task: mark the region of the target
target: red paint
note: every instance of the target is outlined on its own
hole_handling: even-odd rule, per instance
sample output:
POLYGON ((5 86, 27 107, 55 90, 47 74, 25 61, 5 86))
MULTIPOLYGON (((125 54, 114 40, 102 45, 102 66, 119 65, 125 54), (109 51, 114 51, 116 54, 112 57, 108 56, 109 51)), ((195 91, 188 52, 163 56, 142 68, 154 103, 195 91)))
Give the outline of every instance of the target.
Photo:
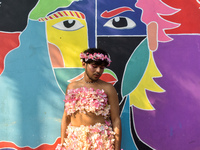
POLYGON ((75 13, 78 18, 80 18, 79 14, 76 12, 75 13))
POLYGON ((117 15, 126 11, 133 11, 131 8, 127 7, 119 7, 121 8, 117 8, 113 10, 109 11, 107 11, 107 10, 102 13, 101 16, 101 17, 106 18, 110 18, 117 15))
POLYGON ((66 16, 68 16, 68 14, 64 11, 63 11, 66 16))
POLYGON ((83 20, 84 18, 85 20, 85 15, 84 14, 80 12, 80 14, 83 20))
POLYGON ((103 73, 101 77, 99 78, 104 81, 112 84, 113 85, 117 82, 116 78, 110 74, 108 73, 103 73))
POLYGON ((63 16, 59 11, 58 13, 62 18, 63 16))
POLYGON ((35 148, 27 147, 29 146, 24 147, 20 147, 15 144, 16 143, 8 142, 3 142, 5 141, 1 142, 0 143, 0 148, 11 148, 15 149, 14 148, 18 150, 55 150, 55 149, 58 143, 59 145, 60 141, 60 138, 58 138, 55 143, 51 145, 49 144, 43 144, 35 148))
POLYGON ((182 24, 177 28, 168 30, 166 30, 166 33, 170 34, 187 33, 200 33, 199 21, 200 19, 200 4, 195 0, 191 1, 175 0, 163 0, 163 2, 172 7, 179 9, 181 9, 180 11, 173 15, 167 16, 161 16, 166 20, 182 24))
POLYGON ((57 18, 58 18, 60 17, 56 14, 52 14, 57 18))
POLYGON ((6 55, 12 50, 18 47, 20 43, 19 42, 19 37, 20 33, 8 33, 0 32, 0 42, 1 40, 0 49, 0 75, 1 75, 4 69, 5 64, 4 63, 6 55))
POLYGON ((69 11, 72 17, 73 16, 75 15, 70 11, 69 11))

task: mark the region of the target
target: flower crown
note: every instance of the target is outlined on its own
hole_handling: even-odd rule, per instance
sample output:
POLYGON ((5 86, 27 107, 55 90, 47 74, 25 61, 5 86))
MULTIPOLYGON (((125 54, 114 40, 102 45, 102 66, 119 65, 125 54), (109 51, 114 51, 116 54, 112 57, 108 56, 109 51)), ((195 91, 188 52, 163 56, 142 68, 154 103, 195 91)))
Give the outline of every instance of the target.
POLYGON ((94 61, 102 60, 102 61, 106 60, 108 63, 107 67, 108 65, 109 67, 111 62, 112 62, 110 58, 108 56, 101 53, 96 53, 92 54, 88 53, 81 53, 80 56, 81 59, 85 59, 85 63, 86 62, 90 59, 94 61))

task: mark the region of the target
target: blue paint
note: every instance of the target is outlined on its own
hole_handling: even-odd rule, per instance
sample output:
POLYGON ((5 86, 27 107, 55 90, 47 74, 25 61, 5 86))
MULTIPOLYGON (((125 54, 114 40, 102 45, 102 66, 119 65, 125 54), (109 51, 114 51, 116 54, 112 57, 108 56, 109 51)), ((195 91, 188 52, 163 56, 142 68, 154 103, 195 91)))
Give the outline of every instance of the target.
POLYGON ((0 126, 1 124, 0 133, 0 141, 11 141, 20 147, 29 146, 33 148, 38 146, 43 143, 53 144, 55 142, 56 138, 60 136, 60 123, 63 111, 63 102, 64 96, 59 88, 55 79, 49 58, 46 40, 45 28, 45 24, 40 22, 34 21, 29 20, 28 26, 25 31, 21 34, 20 39, 20 47, 10 52, 7 56, 5 62, 5 69, 3 73, 0 77, 0 107, 1 111, 0 116, 0 126))
POLYGON ((170 135, 172 138, 173 134, 173 128, 171 126, 170 131, 170 135))
POLYGON ((120 36, 127 35, 146 35, 146 25, 142 22, 140 18, 141 18, 142 10, 136 7, 135 6, 136 0, 122 0, 124 1, 118 0, 97 0, 97 23, 98 25, 97 30, 97 34, 100 35, 122 35, 120 36), (137 26, 131 29, 124 29, 104 27, 105 23, 109 21, 111 21, 112 22, 115 17, 121 17, 130 19, 131 21, 135 22, 136 25, 137 26), (108 12, 116 9, 122 7, 128 7, 135 11, 129 11, 123 12, 114 16, 110 18, 105 18, 101 17, 101 15, 104 11, 108 11, 108 12))
POLYGON ((182 129, 182 123, 179 123, 179 128, 182 129))
POLYGON ((134 142, 133 143, 133 138, 132 138, 130 130, 131 130, 130 125, 130 115, 129 111, 130 107, 129 100, 129 95, 126 100, 125 105, 122 112, 121 117, 122 131, 123 131, 122 133, 121 148, 125 150, 137 150, 137 149, 134 142))

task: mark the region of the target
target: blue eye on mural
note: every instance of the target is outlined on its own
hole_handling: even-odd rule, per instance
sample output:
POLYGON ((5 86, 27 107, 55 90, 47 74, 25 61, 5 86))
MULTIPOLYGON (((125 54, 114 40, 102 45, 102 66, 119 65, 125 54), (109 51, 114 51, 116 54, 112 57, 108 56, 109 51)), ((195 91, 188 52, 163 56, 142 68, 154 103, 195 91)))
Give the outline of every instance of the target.
POLYGON ((116 29, 131 29, 135 27, 136 27, 136 23, 134 21, 127 17, 117 16, 119 17, 115 17, 107 21, 104 25, 104 26, 116 29))
POLYGON ((74 19, 68 19, 70 20, 65 20, 57 23, 53 25, 54 28, 65 31, 73 31, 81 29, 81 28, 85 26, 79 21, 74 19))

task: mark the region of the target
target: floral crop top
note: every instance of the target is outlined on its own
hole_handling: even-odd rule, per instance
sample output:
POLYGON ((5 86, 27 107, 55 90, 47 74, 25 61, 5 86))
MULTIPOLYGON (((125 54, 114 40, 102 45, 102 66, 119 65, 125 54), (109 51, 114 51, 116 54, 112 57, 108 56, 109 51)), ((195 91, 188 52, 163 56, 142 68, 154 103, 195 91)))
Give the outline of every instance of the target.
POLYGON ((108 99, 106 94, 103 89, 101 90, 99 89, 95 90, 92 88, 81 87, 81 88, 72 89, 68 90, 64 100, 65 104, 65 110, 67 113, 67 115, 70 115, 76 112, 76 111, 80 111, 82 113, 91 112, 97 115, 101 115, 107 118, 110 112, 110 105, 108 105, 108 99))

